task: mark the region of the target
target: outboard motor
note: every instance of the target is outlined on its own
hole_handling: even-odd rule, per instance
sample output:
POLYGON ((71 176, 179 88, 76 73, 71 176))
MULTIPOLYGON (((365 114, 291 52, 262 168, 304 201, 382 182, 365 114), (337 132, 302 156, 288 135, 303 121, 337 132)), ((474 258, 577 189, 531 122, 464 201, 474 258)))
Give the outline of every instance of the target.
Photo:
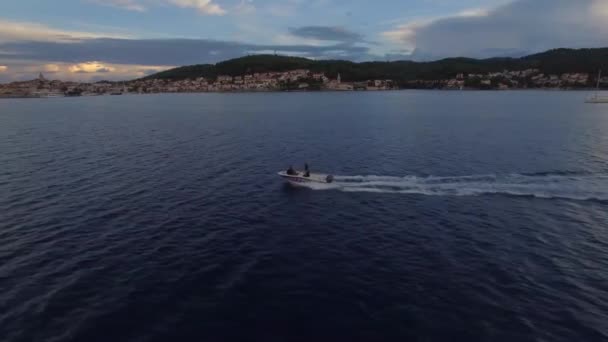
POLYGON ((334 180, 334 176, 332 175, 328 175, 326 178, 327 183, 332 183, 334 180))

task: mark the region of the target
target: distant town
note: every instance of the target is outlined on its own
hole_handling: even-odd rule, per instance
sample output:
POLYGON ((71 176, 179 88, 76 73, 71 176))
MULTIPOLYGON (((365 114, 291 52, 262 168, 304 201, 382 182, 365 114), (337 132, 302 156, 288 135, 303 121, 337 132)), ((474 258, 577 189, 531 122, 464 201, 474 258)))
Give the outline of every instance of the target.
MULTIPOLYGON (((117 95, 128 94, 187 93, 222 92, 308 91, 379 91, 403 89, 490 90, 531 89, 579 89, 594 88, 597 78, 586 73, 544 74, 537 69, 495 72, 483 74, 471 74, 460 73, 449 79, 433 80, 411 80, 398 83, 388 79, 378 79, 359 82, 344 82, 339 74, 331 80, 325 73, 318 73, 305 69, 298 69, 284 72, 255 73, 236 76, 220 75, 213 79, 201 77, 190 79, 173 80, 152 78, 121 82, 100 81, 92 83, 70 82, 47 79, 42 73, 35 80, 0 84, 0 97, 39 98, 79 96, 117 95)), ((600 84, 608 84, 608 78, 603 78, 600 84)))

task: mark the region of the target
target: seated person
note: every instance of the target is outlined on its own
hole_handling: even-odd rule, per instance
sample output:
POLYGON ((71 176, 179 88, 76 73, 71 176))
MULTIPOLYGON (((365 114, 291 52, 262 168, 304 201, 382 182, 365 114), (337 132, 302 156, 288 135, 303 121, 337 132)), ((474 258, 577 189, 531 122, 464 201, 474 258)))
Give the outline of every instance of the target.
POLYGON ((299 174, 292 168, 294 167, 290 166, 287 170, 287 172, 286 170, 287 175, 291 175, 291 176, 299 174))

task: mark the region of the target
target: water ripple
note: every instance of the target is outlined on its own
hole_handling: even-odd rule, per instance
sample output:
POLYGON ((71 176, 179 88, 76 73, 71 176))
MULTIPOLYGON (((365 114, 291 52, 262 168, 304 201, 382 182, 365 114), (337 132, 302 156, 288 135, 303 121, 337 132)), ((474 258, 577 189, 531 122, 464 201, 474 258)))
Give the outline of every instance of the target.
POLYGON ((608 233, 608 145, 606 116, 581 103, 576 93, 469 93, 461 94, 402 92, 367 94, 257 94, 60 99, 52 102, 6 101, 10 112, 0 114, 0 339, 4 341, 331 340, 429 340, 599 341, 608 339, 608 233), (282 184, 275 171, 307 160, 315 171, 338 174, 335 184, 305 189, 282 184))

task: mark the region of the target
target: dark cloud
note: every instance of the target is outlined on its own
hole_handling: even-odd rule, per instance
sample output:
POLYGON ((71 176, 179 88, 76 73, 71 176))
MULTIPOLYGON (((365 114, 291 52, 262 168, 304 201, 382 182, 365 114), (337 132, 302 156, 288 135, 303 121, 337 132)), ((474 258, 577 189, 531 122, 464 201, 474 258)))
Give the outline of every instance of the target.
POLYGON ((404 36, 404 42, 416 48, 414 55, 415 59, 432 59, 455 56, 479 57, 516 56, 561 47, 599 47, 608 45, 608 6, 605 0, 519 0, 489 12, 485 15, 458 16, 437 20, 429 24, 411 28, 406 26, 412 33, 404 36))
POLYGON ((289 31, 292 35, 299 37, 327 41, 332 41, 347 42, 351 43, 356 42, 364 42, 363 36, 355 32, 350 31, 340 27, 318 26, 304 26, 306 27, 290 28, 289 31))
POLYGON ((280 51, 291 54, 319 58, 339 58, 353 60, 363 60, 369 58, 369 48, 348 43, 341 43, 328 46, 288 45, 261 45, 224 41, 197 39, 150 39, 146 40, 102 38, 103 39, 87 39, 70 42, 47 42, 27 41, 0 43, 0 51, 8 51, 4 54, 0 53, 0 59, 5 58, 22 59, 36 61, 50 61, 72 63, 79 63, 85 61, 102 61, 107 63, 147 65, 186 65, 204 63, 212 63, 249 54, 272 51, 280 51))

